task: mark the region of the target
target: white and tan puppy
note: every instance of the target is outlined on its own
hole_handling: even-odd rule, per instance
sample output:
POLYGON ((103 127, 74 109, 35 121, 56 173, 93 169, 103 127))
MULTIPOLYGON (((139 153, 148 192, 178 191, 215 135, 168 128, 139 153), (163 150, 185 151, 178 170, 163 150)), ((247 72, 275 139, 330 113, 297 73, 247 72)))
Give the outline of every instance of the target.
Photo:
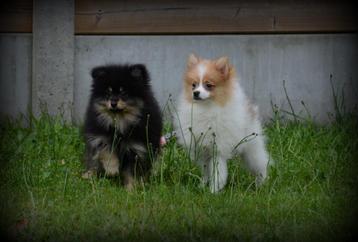
POLYGON ((265 148, 264 138, 259 118, 257 107, 251 104, 241 88, 236 77, 235 69, 230 65, 227 56, 214 60, 203 59, 191 54, 188 60, 186 72, 184 76, 184 89, 178 101, 178 105, 177 110, 178 114, 174 121, 179 142, 187 148, 190 153, 192 159, 201 167, 203 175, 202 179, 204 184, 209 183, 210 189, 213 193, 221 190, 226 184, 228 175, 227 160, 241 153, 247 167, 256 177, 256 183, 261 184, 267 176, 267 168, 269 160, 269 156, 265 148))

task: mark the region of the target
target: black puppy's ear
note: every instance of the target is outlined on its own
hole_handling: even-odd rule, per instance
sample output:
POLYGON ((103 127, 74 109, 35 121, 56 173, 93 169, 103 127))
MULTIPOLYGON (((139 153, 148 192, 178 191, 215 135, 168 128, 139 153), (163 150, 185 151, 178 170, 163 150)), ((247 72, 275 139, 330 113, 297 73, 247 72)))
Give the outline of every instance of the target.
POLYGON ((98 66, 100 67, 96 67, 92 69, 91 74, 92 78, 95 79, 99 79, 104 76, 105 76, 106 72, 106 68, 102 66, 98 66))
POLYGON ((143 64, 135 64, 130 67, 130 73, 133 78, 137 80, 142 81, 149 82, 149 76, 148 72, 146 68, 143 64))

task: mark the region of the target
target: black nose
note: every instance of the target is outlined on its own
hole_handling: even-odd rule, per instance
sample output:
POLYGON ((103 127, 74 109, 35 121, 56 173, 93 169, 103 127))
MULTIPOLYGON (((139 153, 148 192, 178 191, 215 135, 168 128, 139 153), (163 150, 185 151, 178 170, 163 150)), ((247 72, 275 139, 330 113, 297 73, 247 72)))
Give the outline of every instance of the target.
POLYGON ((199 98, 200 91, 199 93, 199 91, 195 91, 194 90, 193 95, 195 99, 199 98))
POLYGON ((117 101, 115 100, 111 100, 111 106, 112 108, 116 108, 117 106, 117 101))

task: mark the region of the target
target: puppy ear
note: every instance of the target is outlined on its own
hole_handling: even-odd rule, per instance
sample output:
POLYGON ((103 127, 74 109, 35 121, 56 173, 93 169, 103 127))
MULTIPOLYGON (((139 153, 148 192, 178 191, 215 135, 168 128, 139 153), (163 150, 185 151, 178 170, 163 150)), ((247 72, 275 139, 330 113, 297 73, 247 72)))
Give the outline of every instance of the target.
POLYGON ((189 68, 190 68, 195 65, 198 64, 199 60, 199 59, 196 55, 192 53, 193 54, 190 54, 188 59, 187 66, 189 68))
POLYGON ((218 59, 215 62, 216 69, 225 77, 227 77, 229 73, 230 69, 229 63, 228 61, 228 57, 222 57, 218 59))
POLYGON ((149 75, 147 70, 145 66, 146 65, 140 64, 137 64, 130 66, 130 73, 132 77, 136 80, 142 81, 149 82, 149 75))
POLYGON ((95 79, 99 79, 104 76, 106 75, 106 68, 102 66, 98 66, 100 67, 96 67, 92 69, 91 74, 92 78, 95 79))

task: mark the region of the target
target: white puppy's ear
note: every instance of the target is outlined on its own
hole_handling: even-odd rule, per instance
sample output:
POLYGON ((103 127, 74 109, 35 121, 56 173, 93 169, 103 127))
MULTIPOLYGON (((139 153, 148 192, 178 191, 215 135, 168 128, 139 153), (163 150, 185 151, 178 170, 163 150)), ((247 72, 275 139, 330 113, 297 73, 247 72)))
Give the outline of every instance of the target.
POLYGON ((199 58, 195 55, 193 53, 191 54, 190 55, 188 59, 187 66, 189 68, 190 68, 195 65, 198 64, 199 60, 199 58))
POLYGON ((223 75, 226 77, 228 76, 230 69, 229 63, 228 61, 228 57, 221 57, 215 61, 215 65, 217 70, 223 75))

